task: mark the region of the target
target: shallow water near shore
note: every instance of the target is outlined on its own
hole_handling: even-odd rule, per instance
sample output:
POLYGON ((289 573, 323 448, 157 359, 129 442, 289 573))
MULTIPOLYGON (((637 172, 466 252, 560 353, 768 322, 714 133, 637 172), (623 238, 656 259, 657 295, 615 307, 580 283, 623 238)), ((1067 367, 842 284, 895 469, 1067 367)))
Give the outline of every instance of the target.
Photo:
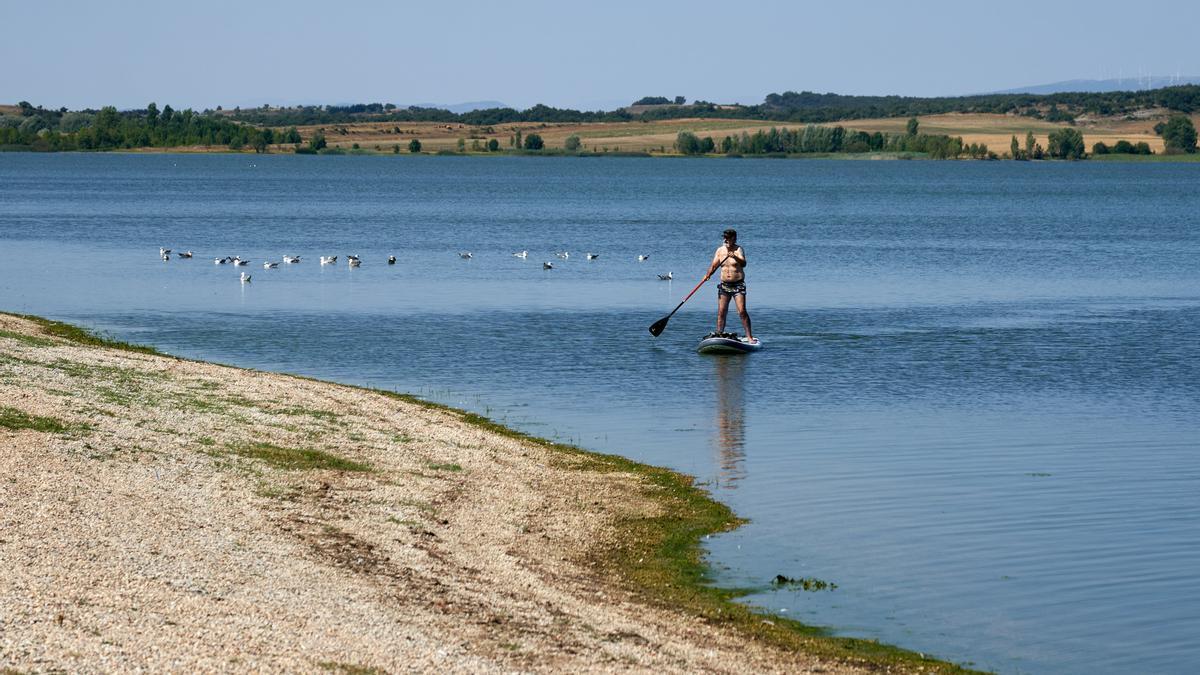
POLYGON ((408 392, 483 413, 518 429, 690 473, 752 523, 706 542, 720 584, 763 589, 746 600, 843 635, 863 636, 1000 672, 1187 672, 1200 656, 1193 639, 1200 625, 1200 413, 1200 168, 1194 165, 384 157, 29 155, 0 153, 0 308, 79 323, 174 354, 408 392), (711 327, 714 289, 702 288, 656 340, 645 330, 692 289, 729 224, 743 232, 755 332, 767 348, 748 357, 699 357, 693 343, 711 327), (768 586, 775 574, 832 581, 838 588, 813 592, 768 586), (158 260, 158 246, 197 251, 194 260, 158 260), (303 255, 302 264, 264 271, 261 260, 303 255), (257 262, 237 270, 211 260, 237 254, 257 262), (318 255, 343 255, 337 266, 319 266, 318 255), (348 252, 364 256, 359 270, 344 265, 348 252))

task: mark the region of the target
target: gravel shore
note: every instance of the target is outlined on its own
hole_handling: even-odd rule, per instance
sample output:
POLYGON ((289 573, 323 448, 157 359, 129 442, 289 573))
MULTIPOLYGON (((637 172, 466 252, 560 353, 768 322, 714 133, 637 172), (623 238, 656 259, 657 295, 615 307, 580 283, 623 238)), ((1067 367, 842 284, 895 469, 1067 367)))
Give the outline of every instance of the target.
POLYGON ((596 469, 548 446, 483 429, 459 413, 352 387, 74 342, 51 335, 37 322, 0 313, 0 672, 200 671, 455 672, 573 671, 766 672, 850 672, 849 666, 766 644, 737 630, 641 598, 589 564, 596 552, 615 545, 622 519, 652 515, 663 508, 653 486, 634 472, 596 469))

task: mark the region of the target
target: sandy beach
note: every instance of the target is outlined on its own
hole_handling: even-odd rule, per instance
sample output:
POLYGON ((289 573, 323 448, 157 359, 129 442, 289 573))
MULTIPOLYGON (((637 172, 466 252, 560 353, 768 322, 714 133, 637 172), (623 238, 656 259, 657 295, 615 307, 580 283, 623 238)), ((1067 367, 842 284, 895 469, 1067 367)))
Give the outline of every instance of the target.
POLYGON ((462 413, 369 390, 122 349, 56 335, 45 323, 0 313, 0 648, 0 672, 196 671, 459 672, 541 671, 802 672, 939 669, 945 665, 930 661, 888 663, 853 658, 851 642, 845 659, 802 646, 806 637, 779 639, 773 622, 754 616, 768 634, 747 632, 745 622, 676 606, 623 580, 620 551, 629 551, 630 525, 662 516, 675 498, 661 483, 613 458, 576 452, 490 428, 462 413))

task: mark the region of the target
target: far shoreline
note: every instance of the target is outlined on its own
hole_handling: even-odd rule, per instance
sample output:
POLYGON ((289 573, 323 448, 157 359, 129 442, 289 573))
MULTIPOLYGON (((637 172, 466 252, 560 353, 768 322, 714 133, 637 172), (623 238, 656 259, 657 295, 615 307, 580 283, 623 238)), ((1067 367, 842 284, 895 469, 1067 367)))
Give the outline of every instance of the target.
POLYGON ((1129 164, 1179 164, 1200 163, 1200 153, 1156 154, 1150 155, 1116 154, 1091 155, 1079 160, 1050 158, 1030 160, 1014 160, 1007 158, 934 158, 925 153, 903 152, 721 154, 686 155, 678 153, 617 152, 510 151, 488 152, 460 152, 444 150, 412 153, 407 151, 398 153, 369 149, 337 149, 333 151, 304 152, 284 151, 258 153, 251 151, 222 148, 141 148, 88 151, 75 150, 50 152, 21 148, 0 148, 0 156, 8 154, 59 155, 233 155, 251 157, 278 156, 435 158, 433 157, 486 157, 491 158, 514 157, 581 159, 622 158, 668 160, 822 160, 875 162, 880 161, 921 161, 979 163, 1048 163, 1085 164, 1092 161, 1103 163, 1129 164))

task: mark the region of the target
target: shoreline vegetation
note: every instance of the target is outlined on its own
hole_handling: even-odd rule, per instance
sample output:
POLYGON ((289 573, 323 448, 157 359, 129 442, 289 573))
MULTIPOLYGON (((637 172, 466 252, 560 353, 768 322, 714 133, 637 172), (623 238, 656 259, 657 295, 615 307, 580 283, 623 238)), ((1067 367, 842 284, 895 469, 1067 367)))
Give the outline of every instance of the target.
POLYGON ((14 106, 0 105, 0 151, 155 151, 326 154, 397 154, 575 156, 841 157, 959 159, 1120 159, 1149 154, 1182 158, 1156 161, 1185 161, 1197 151, 1196 126, 1200 121, 1200 84, 1143 91, 1036 95, 1013 94, 938 98, 849 96, 806 92, 770 94, 758 105, 724 104, 649 96, 618 110, 586 112, 538 105, 523 111, 501 108, 454 113, 447 110, 374 103, 343 106, 305 106, 193 111, 149 103, 145 109, 49 110, 23 101, 14 106))
MULTIPOLYGON (((743 522, 682 474, 525 435, 476 415, 400 394, 177 358, 146 347, 113 342, 66 323, 0 312, 0 481, 0 563, 10 572, 0 579, 0 665, 8 671, 202 668, 366 672, 406 670, 663 670, 673 672, 970 672, 959 666, 869 640, 832 637, 823 630, 735 602, 747 591, 714 588, 699 545, 702 538, 743 522)), ((837 584, 779 576, 808 590, 825 590, 837 584)))

